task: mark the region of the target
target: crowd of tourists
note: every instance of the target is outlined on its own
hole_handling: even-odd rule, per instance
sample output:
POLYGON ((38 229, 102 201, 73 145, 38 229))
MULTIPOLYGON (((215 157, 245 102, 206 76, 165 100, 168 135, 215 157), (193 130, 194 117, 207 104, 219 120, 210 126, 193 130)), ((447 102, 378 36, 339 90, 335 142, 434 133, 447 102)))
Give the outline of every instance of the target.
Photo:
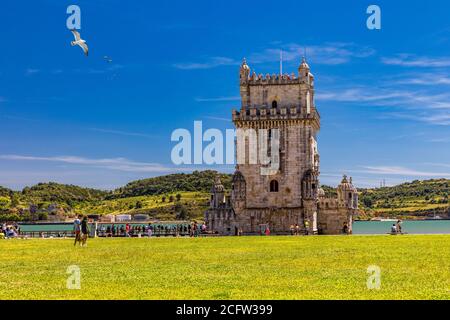
POLYGON ((141 237, 164 236, 187 236, 196 237, 207 232, 206 224, 199 224, 195 221, 188 224, 154 224, 150 223, 146 224, 134 224, 132 225, 128 223, 124 224, 114 224, 108 225, 100 224, 97 229, 97 235, 103 237, 141 237))
POLYGON ((20 228, 16 223, 10 224, 3 223, 1 226, 0 233, 0 239, 4 239, 15 238, 20 234, 20 228))

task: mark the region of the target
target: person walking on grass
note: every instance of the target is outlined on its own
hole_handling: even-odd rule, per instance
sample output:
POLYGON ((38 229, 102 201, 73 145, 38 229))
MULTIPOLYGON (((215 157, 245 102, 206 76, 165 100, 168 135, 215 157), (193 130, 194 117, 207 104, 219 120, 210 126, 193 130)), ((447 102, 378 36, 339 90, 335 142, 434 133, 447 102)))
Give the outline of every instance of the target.
POLYGON ((82 235, 81 240, 82 240, 81 244, 82 246, 86 246, 87 244, 87 239, 89 235, 89 228, 88 221, 87 217, 84 217, 81 222, 81 231, 82 235))
POLYGON ((75 235, 74 247, 77 243, 77 242, 81 243, 81 220, 80 220, 82 216, 80 214, 74 221, 74 226, 73 230, 75 235))

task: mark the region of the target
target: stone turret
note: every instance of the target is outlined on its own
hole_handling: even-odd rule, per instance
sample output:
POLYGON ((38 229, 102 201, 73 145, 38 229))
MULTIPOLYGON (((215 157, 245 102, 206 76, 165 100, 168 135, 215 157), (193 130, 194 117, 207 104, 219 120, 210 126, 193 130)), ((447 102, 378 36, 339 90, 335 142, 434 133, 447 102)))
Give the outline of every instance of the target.
POLYGON ((250 72, 250 68, 247 64, 246 59, 244 58, 240 68, 240 82, 241 84, 247 82, 249 79, 250 72))
POLYGON ((211 190, 211 208, 219 208, 224 206, 226 202, 225 195, 225 189, 221 181, 219 176, 216 176, 214 184, 211 190))
POLYGON ((344 175, 340 185, 339 185, 337 189, 339 205, 346 208, 351 209, 357 209, 358 207, 358 196, 357 189, 353 186, 352 181, 352 177, 348 180, 346 175, 344 175))

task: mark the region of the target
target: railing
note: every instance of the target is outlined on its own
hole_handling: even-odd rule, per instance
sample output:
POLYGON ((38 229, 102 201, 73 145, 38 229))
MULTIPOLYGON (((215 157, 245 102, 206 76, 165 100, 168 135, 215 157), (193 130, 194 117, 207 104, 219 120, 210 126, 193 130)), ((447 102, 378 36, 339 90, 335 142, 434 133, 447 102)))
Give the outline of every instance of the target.
POLYGON ((51 237, 56 238, 75 237, 75 235, 73 231, 69 231, 65 230, 66 231, 21 231, 18 236, 21 237, 40 238, 44 237, 47 238, 51 237))

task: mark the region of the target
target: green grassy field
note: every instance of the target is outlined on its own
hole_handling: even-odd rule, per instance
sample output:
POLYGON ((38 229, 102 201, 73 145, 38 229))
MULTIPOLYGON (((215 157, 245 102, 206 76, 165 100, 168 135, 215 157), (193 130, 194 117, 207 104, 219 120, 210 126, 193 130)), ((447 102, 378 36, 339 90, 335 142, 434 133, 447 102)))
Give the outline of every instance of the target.
POLYGON ((0 240, 0 299, 450 299, 450 235, 412 236, 349 236, 287 237, 230 237, 212 238, 90 239, 88 247, 74 247, 70 239, 0 240), (81 272, 81 290, 66 289, 67 268, 71 265, 79 265, 81 272), (367 290, 368 265, 378 265, 381 269, 381 290, 367 290))

